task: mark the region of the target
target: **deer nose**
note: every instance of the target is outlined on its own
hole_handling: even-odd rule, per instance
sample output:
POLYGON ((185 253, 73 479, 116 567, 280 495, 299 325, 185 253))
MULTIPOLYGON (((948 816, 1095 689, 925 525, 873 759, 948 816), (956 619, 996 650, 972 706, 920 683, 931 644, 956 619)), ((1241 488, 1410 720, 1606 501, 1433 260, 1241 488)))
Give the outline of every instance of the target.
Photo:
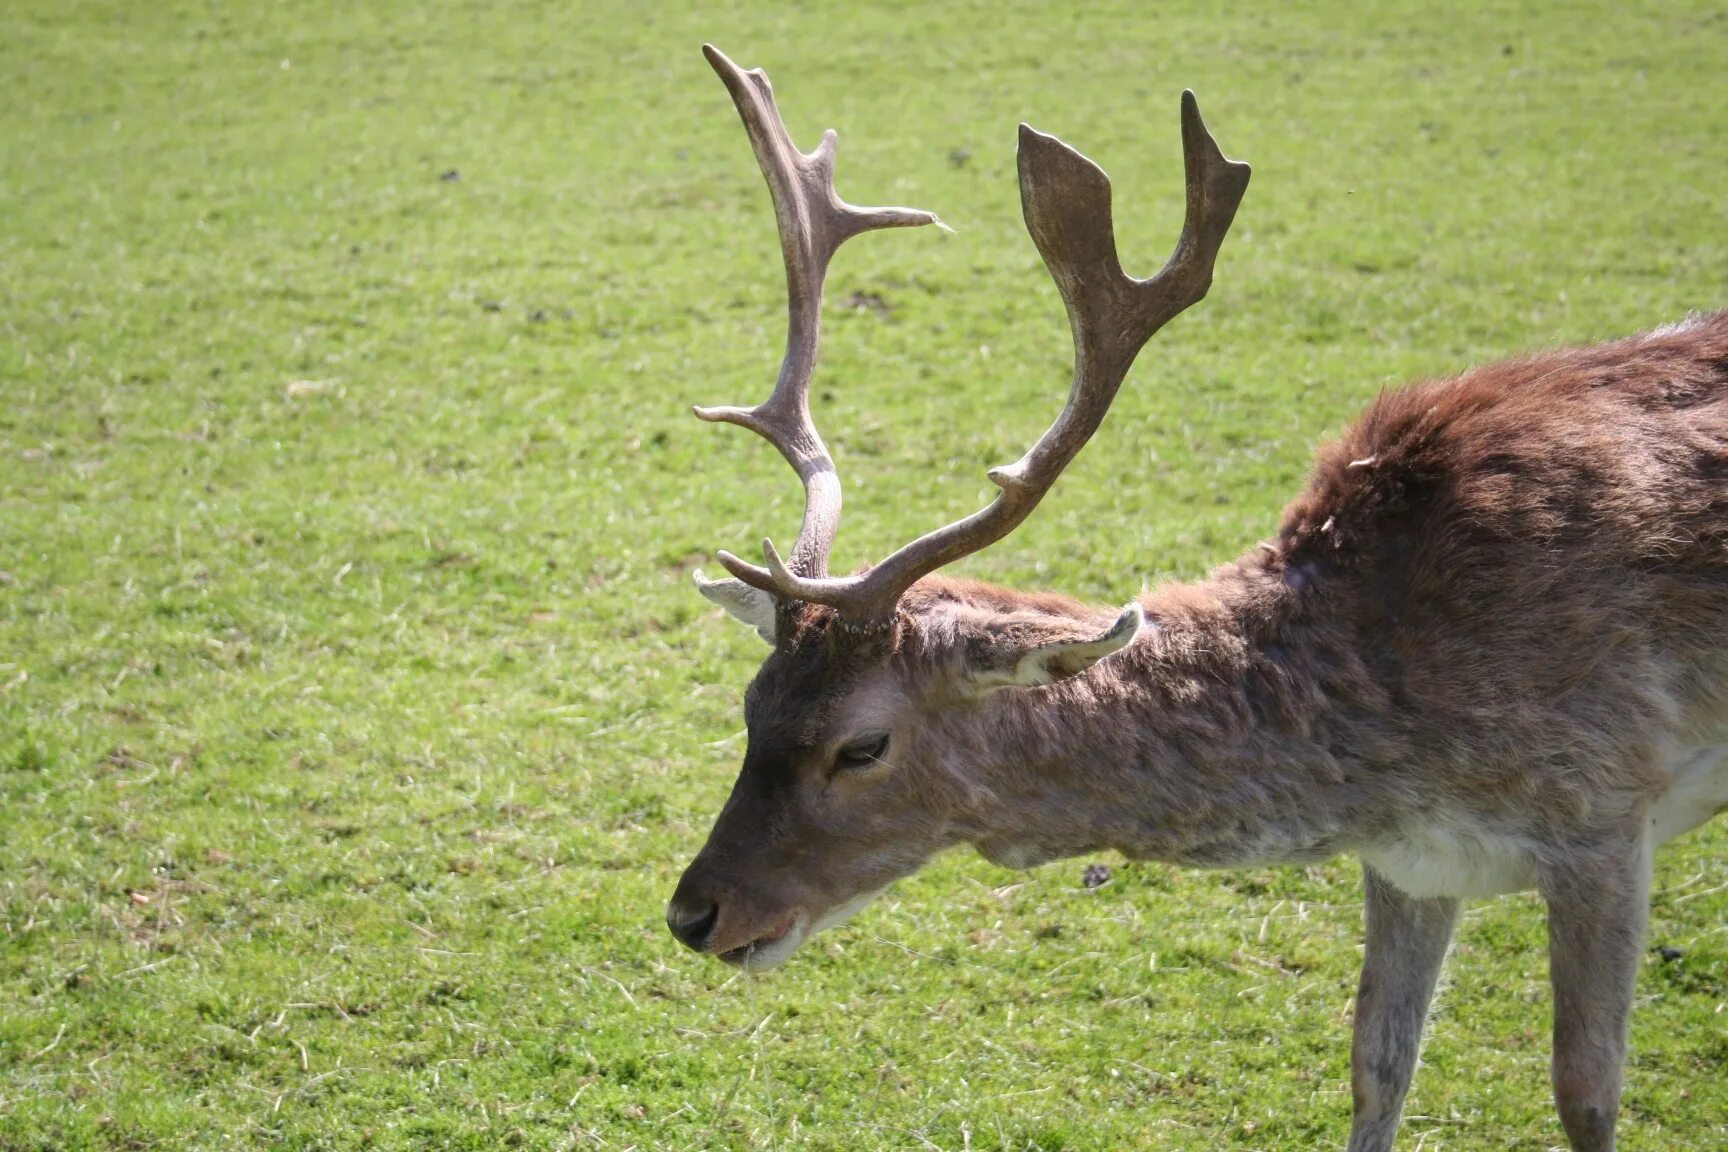
POLYGON ((719 911, 718 904, 710 904, 699 909, 682 906, 675 900, 668 904, 666 916, 669 929, 675 937, 688 947, 699 952, 705 951, 707 946, 711 942, 719 911))

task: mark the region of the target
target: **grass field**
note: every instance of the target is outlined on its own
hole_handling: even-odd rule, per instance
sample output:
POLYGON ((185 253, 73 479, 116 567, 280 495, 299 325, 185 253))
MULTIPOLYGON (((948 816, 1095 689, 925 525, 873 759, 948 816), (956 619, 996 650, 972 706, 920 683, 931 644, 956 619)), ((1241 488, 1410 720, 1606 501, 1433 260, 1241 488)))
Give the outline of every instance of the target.
MULTIPOLYGON (((845 196, 935 209, 956 229, 869 236, 835 265, 819 409, 849 487, 842 570, 979 505, 986 467, 1014 458, 1060 405, 1070 351, 1059 302, 1019 221, 1012 151, 1017 120, 1063 135, 1113 174, 1123 257, 1142 274, 1164 260, 1181 215, 1177 93, 1193 86, 1224 149, 1256 170, 1211 297, 1152 344, 1097 440, 1023 531, 961 571, 1121 603, 1145 582, 1194 576, 1265 537, 1317 444, 1384 386, 1521 350, 1616 336, 1728 303, 1728 18, 1717 3, 1277 5, 964 3, 703 7, 597 3, 346 4, 0 2, 0 1149, 319 1148, 1307 1149, 1341 1147, 1349 1120, 1347 1030, 1359 944, 1355 865, 1209 874, 1117 862, 1114 881, 1089 892, 1077 860, 1021 876, 952 856, 767 977, 749 978, 680 950, 661 924, 662 904, 723 798, 742 750, 740 701, 759 643, 693 594, 688 571, 716 550, 795 535, 799 490, 782 463, 748 434, 691 420, 686 406, 763 396, 781 347, 783 291, 767 199, 732 107, 697 50, 704 39, 771 73, 797 140, 837 127, 845 196)), ((1561 1143, 1546 1084, 1548 1001, 1540 905, 1514 897, 1471 908, 1410 1105, 1402 1148, 1539 1150, 1561 1143)), ((1622 1139, 1629 1150, 1728 1146, 1728 827, 1696 833, 1661 856, 1651 941, 1683 952, 1642 972, 1622 1139)))

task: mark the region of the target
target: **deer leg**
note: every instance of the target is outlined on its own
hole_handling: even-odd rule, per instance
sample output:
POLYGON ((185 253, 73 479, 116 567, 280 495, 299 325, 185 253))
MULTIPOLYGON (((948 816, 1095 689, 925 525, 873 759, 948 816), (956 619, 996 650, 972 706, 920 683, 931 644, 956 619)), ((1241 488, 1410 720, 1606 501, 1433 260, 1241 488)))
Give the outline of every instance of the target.
POLYGON ((1546 869, 1542 887, 1549 906, 1549 948, 1554 1007, 1552 1080, 1559 1114, 1574 1152, 1613 1152, 1629 1017, 1646 922, 1651 878, 1651 847, 1644 839, 1635 839, 1557 863, 1546 869))
POLYGON ((1347 1152, 1390 1152, 1415 1065, 1429 1004, 1457 920, 1460 902, 1453 898, 1412 899, 1366 866, 1366 947, 1355 1010, 1352 1051, 1353 1120, 1347 1152))

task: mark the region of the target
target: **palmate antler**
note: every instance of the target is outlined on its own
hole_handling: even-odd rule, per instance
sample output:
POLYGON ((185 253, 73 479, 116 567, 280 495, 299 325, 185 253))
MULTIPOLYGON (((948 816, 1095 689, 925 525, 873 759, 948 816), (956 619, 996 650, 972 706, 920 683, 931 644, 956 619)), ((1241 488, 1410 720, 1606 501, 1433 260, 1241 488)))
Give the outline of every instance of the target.
POLYGON ((1249 181, 1249 165, 1225 159, 1202 121, 1193 92, 1183 92, 1181 113, 1187 188, 1186 218, 1175 251, 1158 275, 1143 281, 1123 273, 1114 242, 1109 180, 1099 167, 1057 139, 1021 125, 1018 160, 1023 212, 1030 233, 1063 297, 1075 343, 1074 378, 1065 408, 1022 459, 987 473, 1001 491, 987 508, 916 539, 858 576, 830 577, 825 571, 841 508, 838 476, 810 418, 807 397, 816 355, 822 281, 828 260, 843 239, 865 229, 937 222, 931 214, 905 209, 857 209, 840 202, 832 189, 833 132, 809 156, 797 152, 784 132, 764 73, 741 71, 710 45, 703 50, 734 96, 773 195, 787 265, 791 330, 781 375, 769 400, 755 409, 696 409, 698 417, 748 426, 776 444, 807 488, 805 518, 789 565, 765 539, 763 568, 721 551, 717 558, 739 581, 779 598, 829 605, 857 624, 889 619, 902 595, 917 579, 1005 537, 1024 520, 1099 426, 1141 347, 1169 320, 1206 296, 1217 254, 1249 181))

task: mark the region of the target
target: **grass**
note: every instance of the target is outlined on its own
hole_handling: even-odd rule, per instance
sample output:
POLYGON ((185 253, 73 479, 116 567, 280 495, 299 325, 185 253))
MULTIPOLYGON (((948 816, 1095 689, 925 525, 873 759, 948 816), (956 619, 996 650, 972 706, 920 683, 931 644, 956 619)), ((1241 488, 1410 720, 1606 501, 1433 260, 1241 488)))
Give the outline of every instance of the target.
MULTIPOLYGON (((798 490, 780 461, 744 433, 697 424, 686 405, 751 400, 771 379, 783 308, 767 200, 728 100, 696 50, 704 38, 773 75, 797 140, 837 126, 844 194, 935 209, 959 231, 870 236, 836 265, 819 404, 852 498, 837 564, 850 565, 977 505, 985 467, 1014 457, 1056 410, 1070 355, 1058 302, 1019 223, 1011 148, 1017 119, 1060 133, 1113 173, 1124 257, 1141 272, 1163 260, 1180 216, 1176 93, 1193 86, 1224 149, 1257 168, 1211 298, 1150 348, 1099 438, 1025 529, 963 571, 1120 603, 1145 581, 1195 575, 1265 536, 1321 440, 1382 387, 1520 350, 1620 335, 1728 302, 1728 36, 1719 4, 1290 5, 968 3, 678 9, 642 4, 100 4, 5 4, 0 133, 0 1148, 325 1148, 1300 1149, 1341 1146, 1348 1125, 1347 1042, 1361 899, 1354 866, 1210 874, 1119 862, 1109 885, 1086 890, 1079 860, 1021 876, 953 856, 765 979, 682 954, 660 923, 661 905, 729 786, 756 641, 694 596, 687 572, 715 549, 794 535, 798 490)), ((1471 909, 1410 1107, 1403 1146, 1436 1151, 1558 1145, 1546 1084, 1548 1003, 1539 905, 1514 897, 1471 909)), ((1661 856, 1651 940, 1684 953, 1642 973, 1622 1146, 1706 1150, 1728 1142, 1728 830, 1703 830, 1661 856)))

